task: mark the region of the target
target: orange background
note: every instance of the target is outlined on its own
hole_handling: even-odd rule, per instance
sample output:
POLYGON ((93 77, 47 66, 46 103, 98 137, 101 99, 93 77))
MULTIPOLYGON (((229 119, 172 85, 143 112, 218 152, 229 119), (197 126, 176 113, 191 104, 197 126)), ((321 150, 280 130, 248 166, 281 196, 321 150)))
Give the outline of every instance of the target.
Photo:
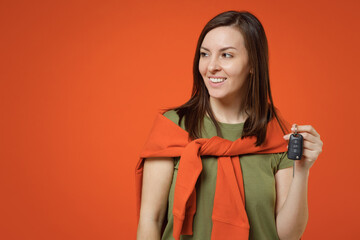
POLYGON ((230 10, 248 10, 257 16, 263 24, 268 37, 270 52, 270 69, 272 89, 275 104, 290 123, 311 124, 319 132, 324 143, 323 152, 311 170, 309 180, 309 221, 303 239, 353 239, 360 237, 358 216, 360 212, 359 177, 360 160, 358 156, 359 114, 359 79, 358 75, 360 50, 359 17, 359 1, 267 1, 263 0, 249 1, 224 0, 220 1, 45 1, 0 1, 0 111, 0 239, 135 239, 136 232, 134 170, 139 154, 152 125, 157 109, 181 104, 189 99, 192 86, 192 62, 198 37, 206 22, 220 12, 230 10))

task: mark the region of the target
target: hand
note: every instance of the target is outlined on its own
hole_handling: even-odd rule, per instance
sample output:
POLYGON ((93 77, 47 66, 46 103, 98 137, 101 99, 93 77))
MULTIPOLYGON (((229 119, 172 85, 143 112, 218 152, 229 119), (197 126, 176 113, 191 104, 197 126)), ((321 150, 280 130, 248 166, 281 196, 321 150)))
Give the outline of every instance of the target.
MULTIPOLYGON (((297 132, 301 134, 302 135, 304 139, 303 144, 303 154, 301 159, 299 160, 295 160, 295 164, 296 164, 295 168, 298 170, 309 170, 316 160, 321 152, 322 152, 323 143, 320 138, 320 136, 316 131, 311 125, 298 125, 297 128, 297 132)), ((284 140, 289 140, 290 136, 292 133, 283 136, 284 140)), ((294 133, 295 131, 295 124, 293 124, 291 129, 294 133)))

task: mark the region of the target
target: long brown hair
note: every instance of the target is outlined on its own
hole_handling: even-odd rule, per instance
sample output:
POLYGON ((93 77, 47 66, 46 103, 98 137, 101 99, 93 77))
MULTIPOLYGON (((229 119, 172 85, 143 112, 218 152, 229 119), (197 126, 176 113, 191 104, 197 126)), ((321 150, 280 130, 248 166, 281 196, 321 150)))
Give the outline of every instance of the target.
POLYGON ((289 133, 284 122, 279 116, 278 111, 273 102, 270 87, 268 63, 269 59, 267 38, 262 25, 258 19, 252 14, 246 11, 228 11, 219 14, 213 18, 206 24, 201 33, 198 40, 193 65, 193 87, 191 97, 186 103, 180 106, 169 108, 162 108, 165 110, 175 110, 179 116, 179 120, 178 124, 180 125, 183 118, 185 115, 185 128, 188 133, 191 140, 201 138, 201 130, 203 127, 203 119, 206 112, 215 125, 218 136, 223 137, 218 123, 213 113, 209 100, 209 94, 199 70, 200 47, 206 34, 213 29, 222 26, 229 26, 234 27, 241 32, 245 40, 245 44, 249 57, 249 65, 252 70, 252 74, 249 74, 246 84, 247 88, 246 94, 243 98, 241 109, 243 109, 248 116, 244 124, 242 138, 249 136, 257 136, 256 146, 261 145, 265 140, 267 127, 267 123, 275 116, 284 134, 289 133))

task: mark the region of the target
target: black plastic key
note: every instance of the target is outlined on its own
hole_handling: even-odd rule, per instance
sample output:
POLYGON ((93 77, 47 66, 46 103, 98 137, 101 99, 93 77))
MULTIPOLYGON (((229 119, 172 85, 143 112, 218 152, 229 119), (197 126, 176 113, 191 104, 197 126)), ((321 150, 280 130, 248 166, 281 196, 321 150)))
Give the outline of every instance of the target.
POLYGON ((295 134, 291 134, 290 137, 288 145, 288 151, 287 155, 289 159, 295 160, 299 160, 302 158, 303 148, 303 137, 301 134, 297 133, 295 134))

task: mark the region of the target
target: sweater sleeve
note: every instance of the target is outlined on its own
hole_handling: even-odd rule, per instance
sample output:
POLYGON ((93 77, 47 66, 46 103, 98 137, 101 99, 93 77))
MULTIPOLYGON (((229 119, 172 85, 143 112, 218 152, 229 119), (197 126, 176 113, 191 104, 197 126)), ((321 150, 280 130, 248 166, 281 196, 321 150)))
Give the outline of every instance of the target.
MULTIPOLYGON (((174 122, 174 123, 178 125, 179 116, 177 115, 176 111, 172 110, 168 110, 170 111, 166 111, 163 115, 167 118, 174 122)), ((176 157, 172 158, 174 159, 174 169, 176 170, 178 169, 180 157, 176 157)))

